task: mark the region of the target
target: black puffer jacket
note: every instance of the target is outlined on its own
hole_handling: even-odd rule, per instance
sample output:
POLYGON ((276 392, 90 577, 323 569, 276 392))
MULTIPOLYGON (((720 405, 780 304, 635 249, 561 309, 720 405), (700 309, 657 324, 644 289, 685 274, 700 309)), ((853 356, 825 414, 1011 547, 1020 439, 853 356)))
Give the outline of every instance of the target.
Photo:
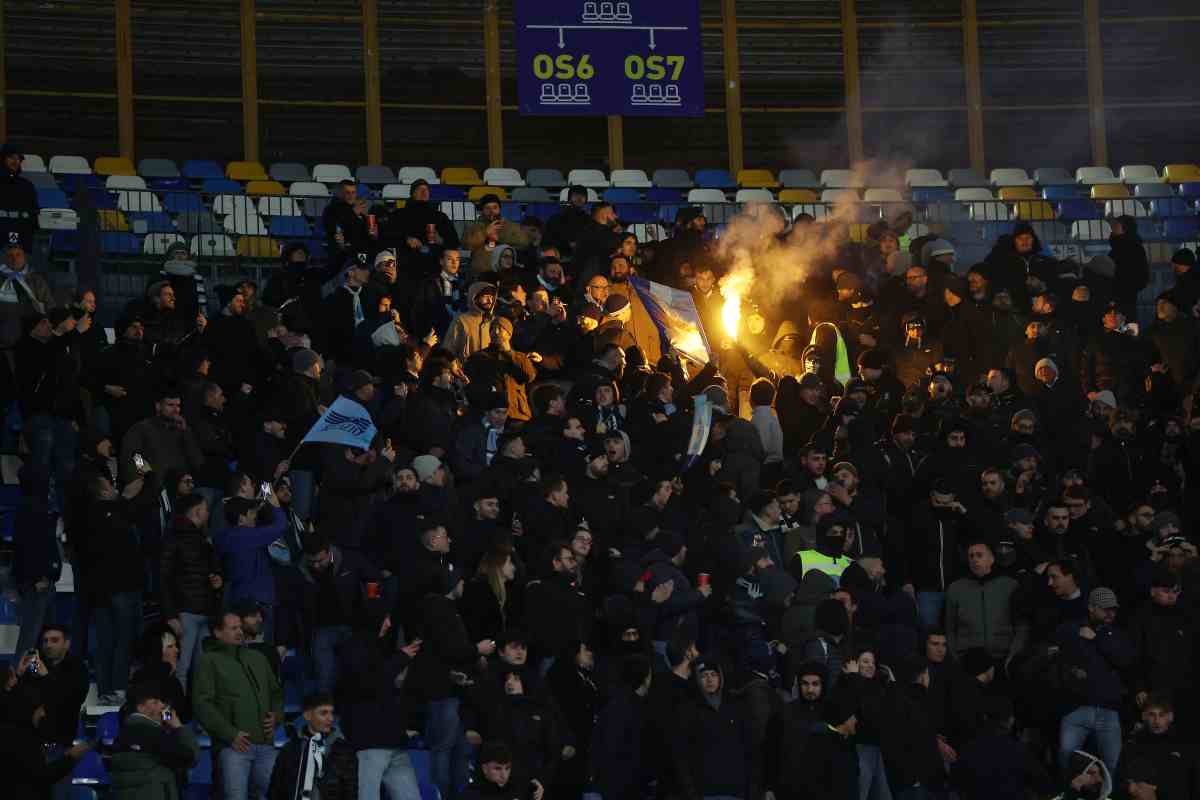
POLYGON ((176 617, 182 610, 191 613, 208 615, 219 609, 221 591, 212 589, 208 575, 222 573, 220 560, 207 536, 184 518, 177 518, 163 541, 160 562, 162 617, 167 620, 176 617))

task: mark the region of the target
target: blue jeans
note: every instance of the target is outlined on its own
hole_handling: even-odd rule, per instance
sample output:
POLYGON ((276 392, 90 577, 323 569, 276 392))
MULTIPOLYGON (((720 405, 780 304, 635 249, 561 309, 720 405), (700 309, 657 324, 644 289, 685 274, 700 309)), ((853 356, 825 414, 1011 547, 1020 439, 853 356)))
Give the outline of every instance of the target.
POLYGON ((336 685, 338 671, 337 648, 352 636, 352 629, 348 626, 342 626, 330 626, 317 628, 313 635, 312 650, 317 682, 319 691, 333 691, 336 685))
POLYGON ((19 610, 19 631, 16 652, 16 661, 28 650, 39 647, 41 631, 43 625, 54 620, 54 608, 56 592, 53 581, 46 590, 39 590, 31 586, 21 592, 19 610))
POLYGON ((183 688, 187 690, 190 674, 190 669, 199 651, 200 641, 209 634, 208 620, 205 615, 181 611, 178 615, 183 631, 179 644, 180 650, 176 674, 183 688))
POLYGON ((95 622, 97 643, 96 654, 96 664, 98 692, 105 695, 115 690, 126 690, 128 682, 131 652, 141 624, 141 594, 137 592, 125 592, 111 595, 108 607, 92 609, 92 615, 95 622))
POLYGON ((70 420, 46 414, 39 414, 25 420, 24 435, 30 450, 31 488, 31 498, 32 508, 35 513, 61 512, 63 494, 74 472, 79 444, 79 435, 70 420))
POLYGON ((1060 766, 1065 769, 1072 753, 1076 750, 1083 749, 1090 733, 1094 737, 1100 758, 1108 769, 1110 774, 1115 775, 1122 744, 1122 731, 1119 714, 1116 710, 1095 706, 1082 706, 1063 717, 1060 724, 1059 758, 1060 766))
POLYGON ((859 800, 892 800, 892 797, 879 745, 858 744, 856 747, 859 761, 859 800))
POLYGON ((917 592, 916 598, 921 625, 926 629, 941 627, 943 623, 943 615, 945 603, 945 592, 917 592))
POLYGON ((459 699, 454 697, 429 701, 426 740, 430 750, 430 765, 431 779, 441 793, 443 800, 448 800, 454 796, 458 788, 466 783, 467 775, 466 742, 459 714, 459 699))
POLYGON ((248 753, 239 753, 231 747, 222 748, 219 756, 222 784, 224 788, 224 800, 248 800, 251 796, 260 800, 265 800, 277 753, 273 745, 252 744, 248 753), (252 796, 250 789, 250 780, 253 780, 255 791, 252 796))
POLYGON ((381 796, 381 786, 386 787, 388 800, 421 800, 419 783, 407 751, 403 749, 393 749, 373 748, 358 751, 358 800, 378 800, 381 796))

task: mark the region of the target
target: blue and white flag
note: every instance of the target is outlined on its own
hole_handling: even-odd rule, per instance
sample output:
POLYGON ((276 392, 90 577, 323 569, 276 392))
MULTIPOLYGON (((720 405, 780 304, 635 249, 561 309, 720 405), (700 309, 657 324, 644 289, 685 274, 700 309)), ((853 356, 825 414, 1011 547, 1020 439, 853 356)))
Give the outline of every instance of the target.
POLYGON ((672 350, 695 363, 706 364, 712 356, 698 310, 691 293, 635 277, 630 280, 651 319, 659 330, 664 353, 672 350))
POLYGON ((693 398, 694 404, 693 425, 684 460, 680 472, 686 472, 695 463, 703 451, 705 447, 711 431, 713 407, 709 400, 703 393, 693 398))
POLYGON ((376 427, 373 423, 369 412, 362 405, 344 396, 339 396, 305 436, 301 443, 329 443, 364 449, 368 449, 376 433, 376 427))

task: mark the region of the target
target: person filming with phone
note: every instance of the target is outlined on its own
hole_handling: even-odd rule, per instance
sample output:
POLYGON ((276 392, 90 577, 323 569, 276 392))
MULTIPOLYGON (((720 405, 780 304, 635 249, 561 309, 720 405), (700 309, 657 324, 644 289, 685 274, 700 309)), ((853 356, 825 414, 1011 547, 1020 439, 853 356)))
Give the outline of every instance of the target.
POLYGON ((111 762, 112 797, 121 800, 149 797, 177 800, 180 774, 194 766, 200 750, 190 727, 184 725, 175 711, 163 701, 163 693, 157 682, 152 680, 132 687, 128 695, 130 712, 122 724, 117 742, 117 750, 111 762))

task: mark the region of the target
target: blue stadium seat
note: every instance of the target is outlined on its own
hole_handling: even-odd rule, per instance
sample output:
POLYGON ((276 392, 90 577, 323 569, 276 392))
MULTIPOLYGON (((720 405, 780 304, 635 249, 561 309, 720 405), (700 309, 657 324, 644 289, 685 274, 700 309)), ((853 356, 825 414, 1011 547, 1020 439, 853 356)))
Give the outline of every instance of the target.
POLYGON ((1172 241, 1180 241, 1196 239, 1200 233, 1200 218, 1192 217, 1172 217, 1165 220, 1163 225, 1162 238, 1172 241))
POLYGON ((140 255, 142 251, 141 240, 135 235, 130 233, 111 231, 101 232, 101 251, 107 254, 120 255, 140 255))
POLYGON ((51 235, 51 246, 52 250, 59 253, 74 254, 79 252, 78 231, 53 231, 51 235))
POLYGON ((704 169, 696 171, 695 180, 696 187, 726 190, 737 189, 736 181, 729 171, 722 169, 704 169))
POLYGON ((524 215, 523 204, 518 202, 509 201, 501 202, 501 215, 506 219, 513 221, 520 221, 524 215))
POLYGON ((268 228, 272 237, 281 237, 304 238, 310 234, 307 218, 291 216, 277 216, 270 219, 268 228))
POLYGON ((429 185, 431 203, 438 203, 446 201, 463 201, 467 200, 465 191, 460 187, 449 186, 442 184, 429 185))
POLYGON ((954 190, 948 187, 912 187, 911 192, 911 198, 913 202, 920 203, 932 203, 949 202, 954 200, 954 190))
POLYGON ((1138 183, 1133 185, 1133 193, 1135 198, 1153 198, 1172 197, 1176 196, 1173 188, 1169 184, 1161 183, 1138 183))
POLYGON ((981 239, 986 242, 993 242, 1000 237, 1011 233, 1015 223, 1008 221, 992 221, 972 226, 975 228, 973 236, 964 229, 963 238, 960 240, 969 242, 975 239, 981 239))
POLYGON ((1200 182, 1189 182, 1179 184, 1179 196, 1186 198, 1200 198, 1200 182))
POLYGON ((215 161, 209 160, 188 160, 183 163, 181 171, 182 176, 194 181, 220 178, 224 178, 224 171, 215 161))
POLYGON ((202 200, 199 195, 193 193, 175 192, 169 192, 162 195, 163 206, 171 214, 180 214, 188 212, 202 212, 206 210, 202 200))
POLYGON ((1146 241, 1154 241, 1162 238, 1162 233, 1159 224, 1156 220, 1149 218, 1138 218, 1135 220, 1139 236, 1146 241))
POLYGON ((658 206, 658 219, 664 223, 669 228, 674 225, 676 215, 680 209, 691 207, 688 204, 680 203, 675 204, 666 204, 658 206))
POLYGON ((618 217, 623 222, 630 224, 637 224, 653 222, 657 221, 656 207, 652 204, 645 204, 638 202, 628 202, 616 207, 618 217))
POLYGON ((202 182, 201 191, 208 194, 230 194, 239 195, 244 193, 242 185, 237 181, 220 176, 206 179, 202 182))
POLYGON ((661 187, 653 187, 647 190, 645 198, 647 202, 664 203, 679 203, 683 198, 682 193, 677 189, 661 187))
POLYGON ((212 753, 210 749, 202 749, 199 754, 199 757, 195 766, 190 769, 188 775, 188 784, 193 785, 210 786, 212 783, 212 753))
POLYGON ((614 187, 606 190, 603 194, 604 201, 611 203, 636 203, 641 201, 641 196, 638 190, 631 188, 614 187))
POLYGON ((68 789, 66 796, 68 800, 97 800, 97 794, 94 788, 84 785, 71 785, 68 789))
POLYGON ((1150 201, 1150 212, 1152 216, 1161 218, 1170 217, 1188 217, 1196 215, 1196 209, 1189 201, 1178 197, 1171 197, 1167 198, 1155 198, 1150 201))
POLYGON ((96 728, 96 738, 106 747, 112 747, 116 741, 119 733, 120 725, 119 712, 108 712, 103 714, 97 719, 96 728))
POLYGON ((548 221, 550 217, 558 213, 562 206, 558 203, 550 202, 552 203, 528 203, 525 207, 525 214, 536 217, 544 221, 548 221))
POLYGON ((321 238, 312 238, 303 240, 304 245, 308 248, 310 254, 313 259, 325 259, 327 256, 327 246, 325 240, 321 238))
POLYGON ((1057 201, 1077 199, 1090 197, 1090 193, 1087 187, 1081 186, 1074 184, 1068 185, 1055 185, 1043 187, 1042 192, 1043 199, 1050 201, 1057 201))
POLYGON ((1091 200, 1079 199, 1065 199, 1058 203, 1057 209, 1059 218, 1068 221, 1087 219, 1099 219, 1103 217, 1102 211, 1098 204, 1091 200))
POLYGON ((110 784, 109 774, 101 756, 96 750, 89 750, 75 766, 71 773, 71 783, 94 786, 106 786, 110 784))
POLYGON ((94 208, 102 210, 116 210, 118 206, 116 195, 109 193, 105 188, 88 188, 87 193, 94 208))
POLYGON ((67 174, 60 176, 60 185, 65 192, 72 196, 80 187, 93 188, 104 188, 104 179, 93 174, 82 175, 78 174, 67 174))
POLYGON ((176 228, 169 214, 162 212, 130 212, 128 216, 131 230, 137 233, 176 233, 176 228), (142 222, 145 226, 145 230, 138 230, 142 222))
POLYGON ((190 189, 190 184, 186 179, 180 178, 155 178, 147 181, 148 188, 157 192, 186 191, 190 189))
POLYGON ((66 193, 58 189, 36 189, 36 195, 39 208, 70 208, 66 193))

